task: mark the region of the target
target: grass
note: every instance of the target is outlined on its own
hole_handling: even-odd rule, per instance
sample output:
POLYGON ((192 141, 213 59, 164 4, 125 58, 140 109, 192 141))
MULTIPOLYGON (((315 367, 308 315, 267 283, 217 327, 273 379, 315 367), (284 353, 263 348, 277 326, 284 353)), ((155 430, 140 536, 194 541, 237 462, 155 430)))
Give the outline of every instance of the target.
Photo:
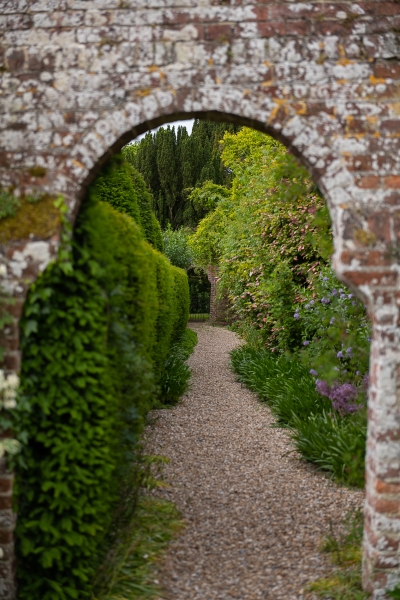
POLYGON ((193 331, 187 328, 179 342, 172 347, 169 355, 164 365, 164 369, 160 384, 160 399, 161 405, 174 405, 187 390, 190 384, 191 372, 186 362, 193 351, 197 343, 197 334, 193 331))
POLYGON ((366 428, 367 421, 365 410, 343 417, 333 411, 330 401, 319 394, 315 387, 315 381, 304 365, 294 358, 283 355, 275 356, 266 349, 259 349, 253 346, 245 345, 231 351, 231 363, 238 379, 258 395, 261 401, 267 403, 276 417, 278 426, 289 428, 295 446, 305 459, 317 465, 319 469, 328 473, 338 481, 347 485, 358 487, 364 487, 366 428))
MULTIPOLYGON (((94 600, 140 600, 160 598, 161 590, 157 580, 157 569, 158 563, 169 543, 183 527, 183 522, 177 509, 172 503, 149 494, 149 490, 163 486, 162 469, 167 459, 161 456, 147 456, 142 453, 141 447, 137 445, 135 458, 130 470, 123 475, 121 499, 107 543, 110 549, 97 575, 94 588, 94 600)), ((161 407, 170 404, 176 403, 189 386, 191 373, 186 361, 192 353, 197 342, 197 334, 187 328, 180 340, 173 346, 164 366, 164 371, 160 384, 161 407)))
POLYGON ((172 503, 149 494, 149 490, 165 485, 162 479, 162 469, 167 460, 164 456, 143 456, 138 448, 138 457, 125 487, 126 491, 116 515, 112 536, 110 536, 110 549, 107 556, 98 572, 94 588, 94 600, 139 600, 159 598, 161 593, 157 578, 157 570, 158 564, 169 543, 183 529, 183 522, 177 509, 172 503), (132 486, 132 481, 137 484, 132 486))
POLYGON ((202 322, 208 321, 210 317, 209 313, 195 313, 189 315, 189 321, 202 322))
POLYGON ((168 501, 149 496, 142 496, 139 501, 135 512, 135 516, 124 536, 123 540, 108 559, 110 562, 102 573, 102 580, 98 585, 95 600, 126 600, 158 598, 161 593, 160 587, 156 578, 157 570, 157 565, 165 549, 173 538, 183 527, 182 521, 176 507, 168 501))
POLYGON ((329 554, 337 568, 331 576, 317 580, 309 585, 306 591, 317 593, 318 597, 334 600, 365 600, 371 596, 362 590, 361 569, 362 552, 361 548, 363 527, 363 515, 361 509, 349 513, 343 523, 341 533, 335 532, 331 523, 331 532, 326 538, 321 550, 329 554))

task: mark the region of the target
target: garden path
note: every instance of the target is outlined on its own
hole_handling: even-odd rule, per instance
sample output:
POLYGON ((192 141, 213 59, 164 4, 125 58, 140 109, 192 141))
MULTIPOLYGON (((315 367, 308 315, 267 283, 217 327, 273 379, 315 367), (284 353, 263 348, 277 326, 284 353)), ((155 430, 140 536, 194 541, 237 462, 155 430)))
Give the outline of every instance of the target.
POLYGON ((154 411, 152 420, 146 431, 146 451, 166 455, 171 461, 165 469, 165 478, 171 486, 160 493, 176 504, 181 511, 186 523, 186 529, 171 545, 160 569, 159 577, 164 589, 163 600, 296 600, 313 597, 302 592, 307 583, 329 573, 331 569, 328 558, 317 551, 332 522, 336 526, 350 508, 362 505, 363 492, 346 489, 331 482, 294 453, 286 430, 270 427, 275 422, 268 408, 258 402, 252 393, 238 383, 229 368, 229 351, 239 343, 237 336, 228 330, 203 324, 192 324, 192 328, 198 333, 199 342, 189 362, 193 372, 192 386, 182 402, 171 410, 154 411))

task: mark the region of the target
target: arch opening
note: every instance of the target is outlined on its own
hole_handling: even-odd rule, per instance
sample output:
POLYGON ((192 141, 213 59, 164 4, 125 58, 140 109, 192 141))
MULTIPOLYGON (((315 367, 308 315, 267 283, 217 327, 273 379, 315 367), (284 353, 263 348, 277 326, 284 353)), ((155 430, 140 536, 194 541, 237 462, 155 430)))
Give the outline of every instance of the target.
MULTIPOLYGON (((100 159, 99 163, 94 169, 91 175, 93 182, 94 175, 95 173, 99 173, 101 166, 103 166, 105 165, 104 161, 103 163, 104 157, 100 159)), ((84 187, 89 185, 90 178, 84 181, 84 187)), ((264 128, 259 127, 258 130, 262 130, 264 128)), ((118 143, 119 145, 121 142, 121 138, 118 143)), ((177 115, 180 117, 183 115, 177 115)), ((114 149, 117 147, 116 145, 114 149)))

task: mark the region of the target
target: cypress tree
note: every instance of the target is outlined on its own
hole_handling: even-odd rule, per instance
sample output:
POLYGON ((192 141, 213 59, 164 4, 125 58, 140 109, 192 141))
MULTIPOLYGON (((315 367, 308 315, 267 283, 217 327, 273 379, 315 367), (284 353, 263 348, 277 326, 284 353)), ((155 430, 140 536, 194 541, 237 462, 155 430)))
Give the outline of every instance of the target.
POLYGON ((231 174, 223 166, 220 157, 220 141, 226 132, 235 133, 241 128, 233 124, 219 123, 196 119, 190 136, 185 127, 179 127, 176 134, 174 127, 161 128, 153 134, 149 132, 138 144, 134 151, 125 154, 126 158, 142 174, 148 188, 152 195, 153 209, 163 230, 170 223, 173 229, 178 229, 181 225, 195 227, 198 221, 198 217, 189 197, 191 189, 198 187, 207 181, 220 185, 230 186, 231 174))

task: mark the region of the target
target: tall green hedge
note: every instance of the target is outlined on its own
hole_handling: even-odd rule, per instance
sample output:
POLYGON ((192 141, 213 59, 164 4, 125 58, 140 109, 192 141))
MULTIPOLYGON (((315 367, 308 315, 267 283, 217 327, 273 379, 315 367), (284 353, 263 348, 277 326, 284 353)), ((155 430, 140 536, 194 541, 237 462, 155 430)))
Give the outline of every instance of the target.
POLYGON ((21 377, 21 395, 17 418, 16 432, 23 445, 17 467, 17 543, 19 600, 63 600, 91 598, 94 574, 106 551, 107 534, 120 497, 120 483, 129 469, 144 416, 157 399, 157 387, 170 347, 183 332, 187 321, 189 302, 187 277, 144 239, 142 221, 129 193, 123 194, 130 187, 117 176, 126 171, 119 163, 104 170, 78 218, 72 249, 46 270, 32 287, 27 299, 21 327, 23 358, 21 377), (109 195, 107 189, 119 188, 109 195), (120 212, 111 207, 115 203, 120 212))
POLYGON ((115 155, 103 169, 91 191, 102 200, 108 202, 117 210, 125 213, 132 217, 141 228, 145 238, 153 247, 161 252, 163 251, 163 239, 160 225, 157 220, 152 208, 152 197, 141 174, 120 155, 115 155))

